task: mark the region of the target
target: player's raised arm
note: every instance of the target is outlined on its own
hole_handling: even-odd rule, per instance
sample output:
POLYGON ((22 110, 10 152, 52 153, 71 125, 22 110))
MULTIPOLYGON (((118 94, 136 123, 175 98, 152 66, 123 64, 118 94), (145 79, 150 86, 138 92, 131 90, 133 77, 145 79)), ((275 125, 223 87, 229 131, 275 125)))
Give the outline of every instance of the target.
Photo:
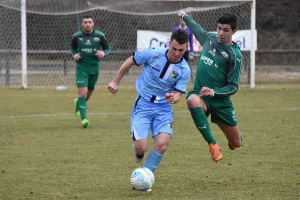
POLYGON ((200 43, 202 46, 204 42, 207 39, 208 35, 207 36, 208 32, 207 31, 203 29, 201 25, 197 23, 182 10, 180 10, 177 14, 186 24, 190 30, 191 30, 193 34, 200 43))

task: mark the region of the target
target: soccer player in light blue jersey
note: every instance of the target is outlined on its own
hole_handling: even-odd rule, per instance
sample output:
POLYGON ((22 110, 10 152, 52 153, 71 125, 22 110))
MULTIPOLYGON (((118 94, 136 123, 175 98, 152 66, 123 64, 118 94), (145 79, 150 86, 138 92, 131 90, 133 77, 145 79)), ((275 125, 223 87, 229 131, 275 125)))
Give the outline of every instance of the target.
POLYGON ((178 12, 178 16, 186 22, 186 24, 203 47, 200 56, 193 88, 187 95, 187 102, 189 110, 196 126, 208 144, 212 160, 216 162, 220 161, 222 158, 222 154, 216 140, 213 135, 208 122, 207 117, 211 114, 211 121, 218 125, 228 140, 228 145, 231 150, 233 150, 241 146, 241 137, 233 105, 230 96, 236 93, 239 86, 241 66, 242 66, 242 54, 237 44, 232 39, 233 34, 237 31, 237 19, 235 15, 231 13, 224 13, 217 21, 217 34, 209 32, 205 30, 183 11, 182 10, 178 12))
POLYGON ((118 90, 118 85, 122 78, 133 65, 143 66, 143 71, 136 81, 136 89, 138 94, 133 104, 131 118, 131 136, 133 141, 134 157, 137 163, 141 163, 148 146, 148 137, 151 130, 154 141, 154 146, 144 163, 144 167, 149 168, 153 173, 157 169, 171 140, 172 134, 172 126, 174 121, 173 117, 172 104, 178 103, 182 95, 186 92, 186 88, 190 77, 190 69, 187 63, 183 58, 183 56, 188 47, 188 33, 181 29, 172 33, 170 40, 169 49, 158 47, 151 47, 146 50, 136 52, 123 63, 113 81, 108 85, 108 89, 112 94, 116 94, 118 90))

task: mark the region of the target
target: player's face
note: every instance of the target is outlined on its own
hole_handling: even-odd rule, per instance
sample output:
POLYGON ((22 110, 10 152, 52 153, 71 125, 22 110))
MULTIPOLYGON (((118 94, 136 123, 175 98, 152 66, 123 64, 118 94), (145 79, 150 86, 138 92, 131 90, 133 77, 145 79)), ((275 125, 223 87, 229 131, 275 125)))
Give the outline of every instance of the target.
POLYGON ((93 31, 94 27, 94 23, 92 18, 84 18, 82 21, 81 25, 84 32, 87 33, 91 33, 93 31))
POLYGON ((187 43, 183 44, 179 44, 175 39, 171 41, 170 40, 169 49, 167 56, 169 60, 170 61, 174 63, 179 62, 183 56, 188 47, 188 45, 187 43))
POLYGON ((236 29, 232 30, 230 25, 228 24, 221 24, 219 23, 217 27, 218 37, 218 41, 223 44, 231 45, 232 43, 232 36, 236 31, 236 29))

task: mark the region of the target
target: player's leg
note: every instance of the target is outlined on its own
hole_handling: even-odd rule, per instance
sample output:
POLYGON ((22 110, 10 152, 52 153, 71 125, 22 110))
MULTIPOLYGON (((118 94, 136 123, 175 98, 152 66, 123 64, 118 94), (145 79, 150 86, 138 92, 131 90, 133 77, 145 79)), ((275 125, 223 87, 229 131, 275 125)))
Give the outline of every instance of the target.
POLYGON ((78 100, 77 102, 80 114, 82 121, 82 126, 83 128, 87 128, 89 125, 89 121, 87 120, 86 111, 87 109, 86 98, 88 90, 88 88, 86 87, 82 87, 78 88, 78 93, 79 95, 78 100))
POLYGON ((190 112, 193 119, 194 123, 207 143, 208 143, 210 152, 211 153, 211 157, 213 161, 217 162, 222 159, 222 154, 220 150, 220 148, 215 139, 210 128, 206 113, 208 110, 207 106, 205 102, 202 98, 199 97, 199 92, 197 91, 191 91, 188 95, 187 100, 187 104, 190 112))
POLYGON ((154 147, 151 151, 146 160, 143 166, 148 168, 153 172, 155 172, 158 167, 164 156, 164 154, 168 147, 170 143, 172 135, 173 114, 171 105, 168 103, 163 106, 157 105, 155 105, 155 116, 152 125, 152 132, 154 140, 154 147))
POLYGON ((82 121, 82 127, 86 128, 89 124, 89 123, 86 116, 86 99, 88 91, 88 75, 82 70, 81 69, 77 69, 76 72, 76 82, 78 90, 78 95, 77 104, 80 114, 82 121))
POLYGON ((241 135, 239 131, 239 127, 238 126, 236 117, 235 112, 230 99, 226 99, 228 100, 224 100, 221 102, 216 102, 214 105, 214 110, 211 114, 212 120, 212 122, 217 124, 222 131, 226 137, 228 141, 228 145, 231 150, 233 150, 241 146, 241 135))
POLYGON ((76 117, 80 117, 80 112, 78 106, 78 98, 75 98, 74 101, 74 113, 76 117))
POLYGON ((143 166, 148 168, 153 172, 155 172, 158 167, 164 156, 164 154, 168 147, 170 143, 171 139, 171 135, 168 133, 163 132, 161 133, 160 133, 154 137, 154 147, 151 151, 146 160, 143 166))
POLYGON ((141 97, 139 95, 134 102, 133 107, 132 105, 131 122, 131 137, 133 141, 134 158, 137 163, 141 163, 148 146, 148 138, 150 131, 151 121, 151 109, 148 108, 146 104, 141 101, 141 97))
POLYGON ((233 149, 238 148, 241 146, 241 141, 242 137, 239 131, 238 125, 234 126, 218 125, 219 127, 222 131, 226 137, 228 141, 228 145, 231 150, 235 150, 233 149))
POLYGON ((99 73, 98 71, 94 71, 94 73, 90 75, 89 74, 88 90, 86 100, 87 102, 90 99, 93 93, 93 92, 95 89, 96 84, 98 79, 99 73))

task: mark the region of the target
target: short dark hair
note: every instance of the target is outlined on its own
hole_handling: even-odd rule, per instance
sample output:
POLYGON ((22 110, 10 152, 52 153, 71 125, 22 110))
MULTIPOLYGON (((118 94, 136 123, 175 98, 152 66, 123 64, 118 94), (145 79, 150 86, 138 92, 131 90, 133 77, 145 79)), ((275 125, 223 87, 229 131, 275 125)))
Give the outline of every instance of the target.
POLYGON ((218 20, 217 22, 221 24, 228 24, 230 25, 232 30, 237 29, 237 19, 236 15, 235 15, 231 13, 224 13, 218 20))
POLYGON ((83 20, 84 19, 91 18, 93 21, 93 17, 90 15, 84 15, 82 19, 83 20))
POLYGON ((175 39, 178 43, 182 45, 183 44, 188 43, 189 39, 189 37, 187 31, 186 31, 182 29, 177 29, 179 30, 174 31, 171 36, 170 41, 173 41, 175 39))

